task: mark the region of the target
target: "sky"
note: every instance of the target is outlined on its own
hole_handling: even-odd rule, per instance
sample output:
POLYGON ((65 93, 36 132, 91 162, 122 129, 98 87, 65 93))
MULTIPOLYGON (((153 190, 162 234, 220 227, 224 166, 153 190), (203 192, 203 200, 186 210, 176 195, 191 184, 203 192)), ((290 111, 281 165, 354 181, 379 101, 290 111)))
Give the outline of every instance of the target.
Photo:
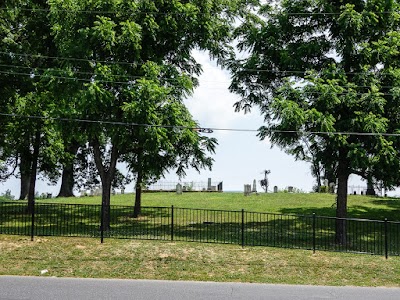
MULTIPOLYGON (((217 138, 219 144, 216 149, 212 171, 203 171, 199 174, 196 170, 187 170, 187 176, 181 180, 187 182, 206 182, 209 177, 214 182, 223 182, 223 191, 243 191, 245 184, 252 184, 254 179, 257 181, 257 191, 262 191, 259 181, 264 177, 264 169, 272 172, 268 175, 270 191, 276 186, 280 189, 292 186, 305 192, 311 192, 316 180, 311 176, 310 164, 300 161, 295 161, 293 157, 287 154, 276 146, 271 148, 271 143, 267 140, 262 141, 256 136, 257 132, 244 132, 216 130, 208 136, 217 138)), ((229 92, 230 74, 226 71, 219 68, 214 61, 210 61, 208 54, 201 52, 195 52, 194 56, 203 67, 203 73, 200 78, 200 85, 190 97, 185 102, 194 119, 204 128, 245 129, 257 130, 263 123, 263 119, 257 109, 253 109, 251 113, 235 112, 233 106, 235 102, 239 100, 238 96, 229 92)), ((12 179, 0 184, 0 195, 8 189, 16 196, 19 192, 19 180, 12 179)), ((47 182, 37 181, 37 190, 38 194, 47 193, 57 194, 60 184, 50 187, 47 182)), ((350 176, 349 186, 367 186, 356 176, 350 176)), ((178 177, 173 172, 166 175, 162 181, 178 181, 178 177)), ((133 183, 127 187, 126 192, 133 192, 133 183)))

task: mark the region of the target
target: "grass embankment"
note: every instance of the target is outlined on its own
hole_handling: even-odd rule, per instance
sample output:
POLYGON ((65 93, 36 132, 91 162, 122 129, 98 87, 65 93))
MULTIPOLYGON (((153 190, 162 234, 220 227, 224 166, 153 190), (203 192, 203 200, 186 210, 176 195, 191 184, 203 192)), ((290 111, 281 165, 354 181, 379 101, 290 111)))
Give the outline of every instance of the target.
POLYGON ((71 238, 63 238, 53 237, 49 238, 37 237, 33 243, 26 237, 0 235, 0 275, 40 275, 41 270, 49 270, 44 276, 105 278, 138 279, 187 280, 229 282, 245 282, 295 284, 373 286, 400 286, 400 258, 392 257, 387 260, 379 256, 358 255, 352 254, 320 252, 313 254, 309 251, 295 250, 261 247, 242 248, 232 245, 204 244, 179 242, 139 241, 108 239, 105 244, 100 244, 97 239, 71 238))
MULTIPOLYGON (((376 256, 323 252, 319 251, 315 254, 309 251, 262 247, 251 247, 243 249, 236 245, 204 244, 195 243, 107 239, 105 244, 100 244, 98 239, 50 237, 52 238, 35 237, 35 242, 30 242, 28 237, 0 235, 0 274, 19 275, 39 275, 41 270, 48 269, 47 276, 110 278, 164 279, 173 280, 230 281, 270 283, 328 285, 383 286, 400 286, 400 257, 390 257, 386 261, 383 256, 376 256)), ((187 193, 179 196, 173 193, 149 193, 143 195, 143 206, 168 206, 211 209, 236 210, 244 209, 249 211, 297 214, 310 214, 314 212, 318 215, 334 216, 335 208, 331 206, 335 201, 335 196, 326 194, 263 194, 245 197, 240 193, 187 193)), ((349 196, 349 216, 359 218, 399 220, 400 200, 395 199, 359 196, 349 196)), ((101 204, 100 196, 83 198, 39 200, 43 202, 101 204)), ((134 194, 114 195, 111 201, 113 205, 133 205, 134 194)))
MULTIPOLYGON (((322 194, 312 193, 308 194, 270 193, 261 193, 257 195, 245 196, 241 193, 198 193, 194 192, 177 195, 174 193, 144 193, 142 197, 142 206, 173 206, 184 208, 197 208, 227 210, 238 210, 245 209, 246 211, 263 212, 286 214, 298 214, 311 215, 313 212, 320 216, 335 216, 335 195, 329 194, 322 194)), ((400 199, 350 195, 348 198, 348 217, 383 220, 385 218, 395 221, 400 220, 400 199)), ((101 197, 65 198, 42 200, 38 202, 52 202, 67 203, 90 204, 101 204, 101 197)), ((134 194, 112 195, 111 202, 112 205, 122 205, 133 206, 134 202, 134 194)))

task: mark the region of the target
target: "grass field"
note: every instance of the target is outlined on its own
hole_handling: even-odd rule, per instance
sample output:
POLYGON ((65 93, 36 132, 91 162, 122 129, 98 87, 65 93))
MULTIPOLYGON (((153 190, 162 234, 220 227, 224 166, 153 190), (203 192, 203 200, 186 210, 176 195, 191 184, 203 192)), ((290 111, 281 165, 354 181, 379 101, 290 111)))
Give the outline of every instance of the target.
POLYGON ((291 284, 371 286, 385 286, 389 287, 400 286, 400 257, 392 257, 387 260, 380 256, 359 255, 342 253, 318 252, 314 254, 309 251, 259 247, 242 248, 234 245, 205 244, 178 242, 144 241, 112 239, 101 245, 96 239, 48 237, 37 237, 33 243, 27 237, 0 235, 0 275, 21 275, 40 276, 42 270, 49 270, 44 276, 106 278, 187 280, 229 282, 250 282, 291 284))
MULTIPOLYGON (((143 193, 142 206, 173 206, 184 208, 195 208, 229 210, 238 210, 245 209, 246 211, 263 212, 286 214, 300 214, 311 215, 313 212, 320 216, 335 216, 335 195, 330 194, 308 193, 261 193, 257 195, 245 196, 241 193, 198 193, 194 192, 177 195, 174 193, 143 193)), ((393 221, 400 221, 400 199, 350 195, 348 201, 348 217, 361 218, 382 220, 386 218, 393 221)), ((101 204, 101 197, 95 197, 69 198, 62 198, 43 200, 37 201, 39 202, 77 203, 84 204, 101 204)), ((112 205, 123 205, 132 206, 134 203, 134 194, 112 195, 111 202, 112 205)))
MULTIPOLYGON (((59 276, 105 278, 124 278, 229 281, 298 284, 376 286, 400 286, 400 257, 390 257, 386 261, 383 256, 362 255, 317 251, 315 255, 310 251, 263 247, 246 247, 242 249, 239 245, 158 241, 150 241, 107 239, 105 244, 100 244, 98 239, 70 237, 36 237, 34 242, 23 236, 13 236, 2 234, 0 238, 0 275, 39 275, 41 270, 48 269, 48 276, 59 276)), ((336 196, 327 194, 291 194, 285 193, 252 195, 247 198, 240 193, 186 193, 180 196, 173 193, 144 193, 143 198, 143 206, 181 207, 240 211, 243 207, 246 211, 311 215, 314 211, 317 215, 334 216, 335 212, 334 204, 336 196)), ((399 220, 400 199, 359 196, 349 196, 349 216, 358 218, 399 220)), ((84 198, 38 200, 39 203, 62 203, 101 204, 101 197, 88 197, 84 198)), ((112 205, 133 206, 134 194, 114 195, 111 201, 112 205)), ((56 214, 47 212, 41 220, 39 211, 38 220, 44 222, 38 229, 46 230, 48 222, 54 222, 53 216, 63 212, 61 208, 56 214)), ((91 226, 98 237, 98 211, 91 226)), ((132 219, 122 220, 121 226, 132 226, 132 219)), ((182 232, 196 229, 191 225, 177 230, 182 232)), ((73 225, 79 234, 84 224, 78 223, 73 225)), ((147 222, 146 217, 133 221, 137 224, 147 222)), ((215 234, 210 230, 214 226, 206 225, 207 234, 215 234)), ((79 212, 73 207, 69 218, 79 212)), ((265 225, 280 223, 278 219, 265 225)), ((29 235, 29 225, 25 228, 29 235)), ((288 224, 294 227, 298 223, 288 224)), ((10 223, 13 227, 17 223, 10 223)))

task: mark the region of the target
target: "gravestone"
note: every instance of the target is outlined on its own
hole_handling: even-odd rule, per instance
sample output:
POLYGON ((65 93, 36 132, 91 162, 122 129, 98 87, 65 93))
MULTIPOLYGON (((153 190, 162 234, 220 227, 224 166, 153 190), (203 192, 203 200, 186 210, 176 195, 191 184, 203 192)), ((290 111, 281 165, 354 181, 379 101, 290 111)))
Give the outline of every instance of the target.
POLYGON ((324 182, 324 186, 329 187, 329 183, 328 179, 325 179, 324 182))
POLYGON ((257 191, 256 185, 256 181, 254 178, 253 182, 253 186, 251 192, 256 193, 257 191))
POLYGON ((274 186, 274 193, 278 193, 278 187, 276 186, 274 186))
POLYGON ((288 191, 289 193, 293 193, 293 186, 288 186, 288 191))
POLYGON ((217 190, 220 192, 224 191, 223 190, 223 182, 220 182, 217 187, 217 190))
POLYGON ((251 191, 251 185, 249 184, 245 184, 244 187, 244 195, 246 196, 250 195, 251 191))
POLYGON ((183 191, 182 185, 179 183, 176 185, 176 194, 181 195, 183 191))
POLYGON ((211 178, 208 178, 208 181, 207 190, 209 190, 210 192, 211 188, 211 178))
POLYGON ((329 185, 329 191, 330 193, 334 193, 335 192, 335 188, 336 184, 333 182, 332 181, 329 185))
POLYGON ((124 194, 125 188, 122 188, 121 190, 121 194, 124 194))
POLYGON ((94 196, 98 196, 102 195, 102 188, 98 188, 94 190, 94 196))

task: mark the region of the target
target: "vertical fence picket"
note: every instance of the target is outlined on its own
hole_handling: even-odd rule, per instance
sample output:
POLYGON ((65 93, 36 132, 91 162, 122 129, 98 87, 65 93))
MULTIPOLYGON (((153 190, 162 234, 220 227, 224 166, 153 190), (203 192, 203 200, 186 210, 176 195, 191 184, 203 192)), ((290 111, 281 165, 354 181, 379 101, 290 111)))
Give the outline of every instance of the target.
POLYGON ((171 209, 171 241, 175 240, 174 239, 174 207, 172 204, 171 209))
POLYGON ((385 218, 384 223, 384 231, 385 231, 384 235, 385 251, 385 258, 388 259, 388 222, 387 218, 385 218))
POLYGON ((245 222, 244 217, 245 219, 245 213, 244 209, 242 209, 241 214, 241 244, 243 249, 245 245, 245 222))
POLYGON ((31 241, 34 241, 34 237, 35 225, 35 201, 33 201, 32 209, 31 214, 31 241))
POLYGON ((101 208, 101 212, 100 223, 100 227, 101 243, 105 242, 104 241, 104 206, 102 203, 101 208))
POLYGON ((313 232, 312 235, 313 251, 314 255, 316 251, 316 214, 314 213, 313 212, 312 225, 313 223, 312 228, 313 232))

